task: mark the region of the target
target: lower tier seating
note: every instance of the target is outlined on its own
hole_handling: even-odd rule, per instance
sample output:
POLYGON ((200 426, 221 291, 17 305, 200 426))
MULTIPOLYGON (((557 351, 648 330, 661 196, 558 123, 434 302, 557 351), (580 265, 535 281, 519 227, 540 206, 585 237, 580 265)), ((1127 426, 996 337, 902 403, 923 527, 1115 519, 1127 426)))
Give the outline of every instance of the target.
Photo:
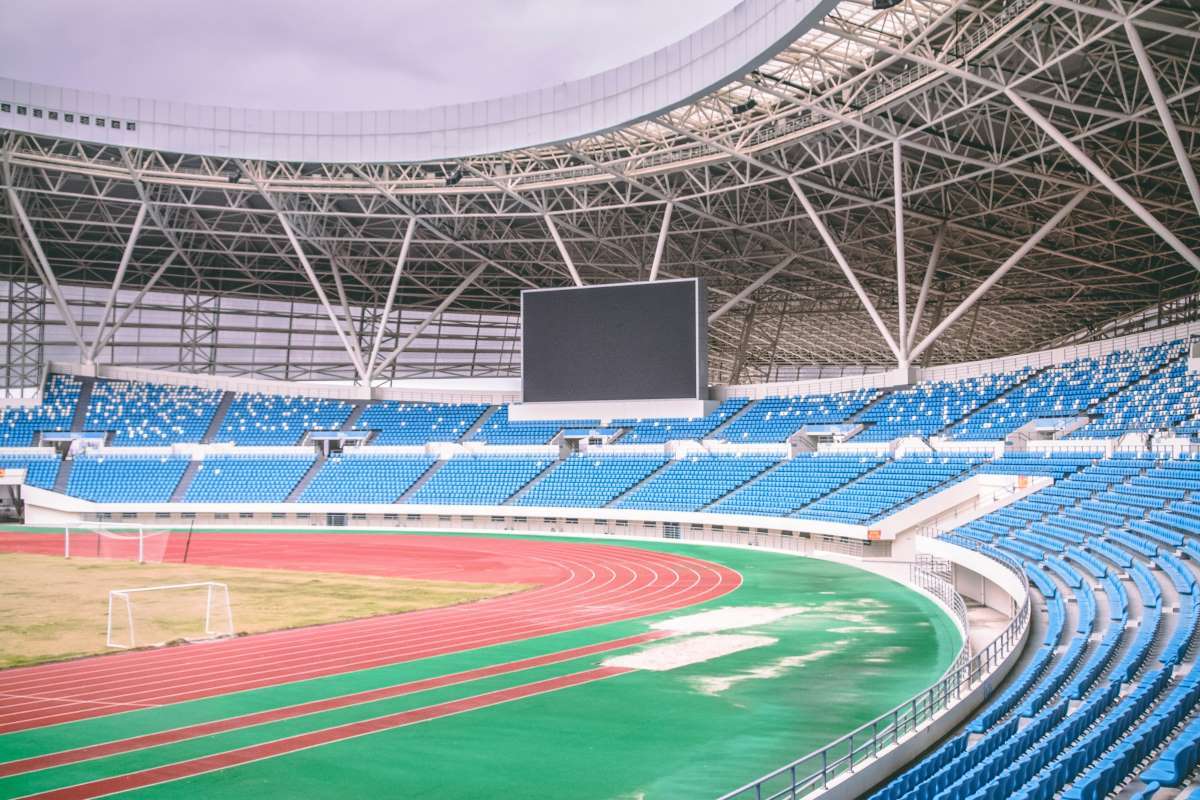
POLYGON ((1047 623, 1044 637, 1027 645, 1037 649, 1004 691, 990 700, 961 733, 876 791, 874 799, 959 798, 978 800, 1061 797, 1070 800, 1099 800, 1120 791, 1121 796, 1150 797, 1162 787, 1178 787, 1195 772, 1200 756, 1197 704, 1200 699, 1200 672, 1194 668, 1194 652, 1200 628, 1200 606, 1195 591, 1200 547, 1192 550, 1200 509, 1190 501, 1200 488, 1200 462, 1189 459, 1160 461, 1143 455, 1099 460, 1061 479, 1054 485, 942 536, 948 541, 994 556, 1002 552, 1022 565, 1047 623), (1080 532, 1079 520, 1090 520, 1093 527, 1075 545, 1049 534, 1080 532), (1161 492, 1164 478, 1184 496, 1175 498, 1161 492), (1151 514, 1158 527, 1146 532, 1141 524, 1151 514), (1163 606, 1168 597, 1177 598, 1178 614, 1163 606), (1082 517, 1079 512, 1099 508, 1104 517, 1082 517), (1073 607, 1076 625, 1067 625, 1067 609, 1073 607))

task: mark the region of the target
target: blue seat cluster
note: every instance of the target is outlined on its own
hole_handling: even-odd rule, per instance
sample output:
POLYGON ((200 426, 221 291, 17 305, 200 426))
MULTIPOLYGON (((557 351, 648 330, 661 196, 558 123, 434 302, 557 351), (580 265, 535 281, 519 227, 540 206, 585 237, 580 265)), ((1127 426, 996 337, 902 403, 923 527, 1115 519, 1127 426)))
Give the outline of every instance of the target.
POLYGON ((891 393, 863 412, 856 420, 869 426, 854 437, 855 441, 888 441, 904 436, 928 437, 942 430, 1009 389, 1029 374, 1030 370, 1025 368, 1014 372, 986 375, 954 381, 923 382, 891 393))
POLYGON ((329 457, 300 495, 297 502, 306 503, 395 503, 437 460, 430 456, 384 454, 373 454, 368 451, 351 450, 343 454, 329 457))
POLYGON ((420 403, 396 401, 377 401, 368 405, 354 425, 354 430, 372 430, 377 432, 371 440, 371 445, 417 445, 429 442, 457 442, 489 407, 483 404, 454 404, 420 403))
POLYGON ((731 398, 721 402, 717 409, 703 417, 693 418, 625 419, 614 420, 612 425, 627 429, 621 438, 621 442, 638 443, 663 443, 674 440, 695 440, 702 439, 732 416, 741 410, 749 401, 745 398, 731 398))
POLYGON ((509 407, 505 405, 499 407, 471 437, 472 441, 480 441, 492 444, 515 445, 546 444, 561 431, 568 428, 587 429, 599 427, 599 420, 561 420, 513 421, 509 419, 509 407))
POLYGON ((304 452, 293 453, 210 455, 201 463, 182 500, 191 503, 240 502, 278 503, 284 502, 315 461, 315 454, 304 452))
POLYGON ((769 457, 714 455, 689 455, 674 461, 650 480, 621 498, 615 507, 689 512, 701 510, 704 506, 737 489, 780 461, 769 457))
POLYGON ((56 452, 47 452, 23 453, 19 451, 7 453, 0 449, 0 471, 14 469, 22 469, 26 471, 25 481, 27 485, 48 489, 53 488, 60 466, 60 460, 56 452))
POLYGON ((74 377, 56 374, 50 376, 45 386, 41 403, 37 405, 0 408, 0 447, 25 447, 38 444, 38 434, 42 432, 62 432, 70 430, 82 387, 81 383, 74 377))
POLYGON ((594 456, 574 454, 559 464, 517 501, 515 505, 541 507, 602 507, 640 482, 664 465, 668 459, 660 456, 649 457, 620 455, 594 456))
POLYGON ((910 456, 889 461, 871 473, 791 515, 797 518, 854 524, 863 524, 908 505, 932 490, 938 489, 951 480, 963 477, 982 458, 968 455, 910 456))
POLYGON ((1187 361, 1181 345, 1173 348, 1173 363, 1167 368, 1151 374, 1097 405, 1092 411, 1098 418, 1069 434, 1067 438, 1115 438, 1129 432, 1145 432, 1168 429, 1200 414, 1200 382, 1197 375, 1188 371, 1187 361))
POLYGON ((1057 453, 1017 452, 1009 453, 980 465, 977 470, 981 473, 1051 477, 1057 479, 1063 478, 1090 464, 1103 455, 1099 453, 1057 453))
POLYGON ((949 438, 964 440, 1002 439, 1018 428, 1035 419, 1073 416, 1088 409, 1104 398, 1159 367, 1169 359, 1174 351, 1172 345, 1160 345, 1132 351, 1116 351, 1100 358, 1082 358, 1046 369, 974 413, 947 431, 949 438))
POLYGON ((878 389, 863 389, 844 393, 764 398, 756 402, 723 430, 718 438, 735 443, 783 442, 806 425, 843 423, 879 395, 878 389))
POLYGON ((510 457, 465 455, 452 457, 444 462, 431 477, 406 499, 405 503, 440 505, 500 505, 553 463, 551 459, 530 457, 510 457))
POLYGON ((233 400, 213 441, 223 443, 231 442, 240 445, 295 445, 301 443, 306 433, 311 430, 339 430, 350 414, 354 406, 346 401, 335 399, 252 393, 238 393, 233 400))
POLYGON ((101 379, 94 383, 84 421, 84 429, 89 432, 112 431, 111 446, 148 446, 200 442, 212 421, 222 396, 222 391, 190 386, 101 379))
POLYGON ((110 452, 102 455, 81 454, 75 457, 68 478, 68 493, 73 496, 101 503, 168 502, 189 464, 187 457, 171 456, 149 456, 131 453, 110 452))
POLYGON ((723 498, 707 510, 718 513, 733 514, 757 514, 773 516, 784 516, 836 490, 881 464, 884 460, 875 456, 818 455, 810 453, 800 453, 759 479, 723 498))
POLYGON ((1200 627, 1194 559, 1199 556, 1200 506, 1190 498, 1200 490, 1200 461, 1189 458, 1161 460, 1150 454, 1123 454, 1080 467, 1051 486, 943 536, 948 540, 983 552, 1018 559, 1047 606, 1048 630, 1032 660, 967 728, 982 738, 973 744, 946 746, 877 793, 876 797, 1052 798, 1095 800, 1109 796, 1133 776, 1145 786, 1131 796, 1150 797, 1161 786, 1179 786, 1200 760, 1194 710, 1200 699, 1200 673, 1175 671, 1192 650, 1200 627), (1165 610, 1163 585, 1172 586, 1181 608, 1172 630, 1165 610), (1073 598, 1078 608, 1076 629, 1066 633, 1063 598, 1073 598), (1059 707, 1074 700, 1083 703, 1062 717, 1059 707), (1103 592, 1107 614, 1101 614, 1095 585, 1103 592), (1029 724, 1008 730, 1024 716, 1029 724), (1158 754, 1139 776, 1139 766, 1158 754))

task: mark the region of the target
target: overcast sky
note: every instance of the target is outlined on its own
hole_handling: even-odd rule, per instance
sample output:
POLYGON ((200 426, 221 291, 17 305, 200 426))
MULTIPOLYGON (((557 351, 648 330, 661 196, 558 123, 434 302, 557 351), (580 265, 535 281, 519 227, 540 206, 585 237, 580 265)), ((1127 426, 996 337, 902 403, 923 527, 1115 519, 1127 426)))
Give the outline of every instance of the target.
POLYGON ((483 99, 581 77, 630 61, 686 36, 732 8, 735 0, 169 0, 0 0, 0 28, 5 34, 0 53, 0 76, 141 97, 263 108, 347 110, 411 108, 483 99))

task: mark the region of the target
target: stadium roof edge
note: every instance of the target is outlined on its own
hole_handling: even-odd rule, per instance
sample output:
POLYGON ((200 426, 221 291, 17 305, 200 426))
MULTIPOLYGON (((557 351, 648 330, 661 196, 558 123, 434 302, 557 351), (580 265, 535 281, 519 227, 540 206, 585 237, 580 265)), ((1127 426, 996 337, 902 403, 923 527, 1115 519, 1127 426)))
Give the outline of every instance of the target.
POLYGON ((609 131, 652 118, 697 99, 754 70, 815 25, 838 4, 838 0, 743 0, 727 13, 683 39, 626 64, 587 77, 499 98, 419 109, 340 111, 236 108, 132 97, 41 84, 0 77, 0 100, 13 105, 7 112, 0 110, 0 126, 34 134, 75 139, 100 144, 151 149, 195 155, 303 162, 414 162, 470 156, 560 142, 609 131), (16 114, 17 105, 40 110, 43 114, 16 114))

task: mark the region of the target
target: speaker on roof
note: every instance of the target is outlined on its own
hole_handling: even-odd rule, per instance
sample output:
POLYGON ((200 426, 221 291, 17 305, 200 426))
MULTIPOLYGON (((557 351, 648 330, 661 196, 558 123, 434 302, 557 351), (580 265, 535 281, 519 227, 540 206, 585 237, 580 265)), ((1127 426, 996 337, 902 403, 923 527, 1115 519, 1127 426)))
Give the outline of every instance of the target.
POLYGON ((872 5, 873 9, 878 11, 881 10, 886 10, 899 5, 902 0, 873 0, 872 5))

